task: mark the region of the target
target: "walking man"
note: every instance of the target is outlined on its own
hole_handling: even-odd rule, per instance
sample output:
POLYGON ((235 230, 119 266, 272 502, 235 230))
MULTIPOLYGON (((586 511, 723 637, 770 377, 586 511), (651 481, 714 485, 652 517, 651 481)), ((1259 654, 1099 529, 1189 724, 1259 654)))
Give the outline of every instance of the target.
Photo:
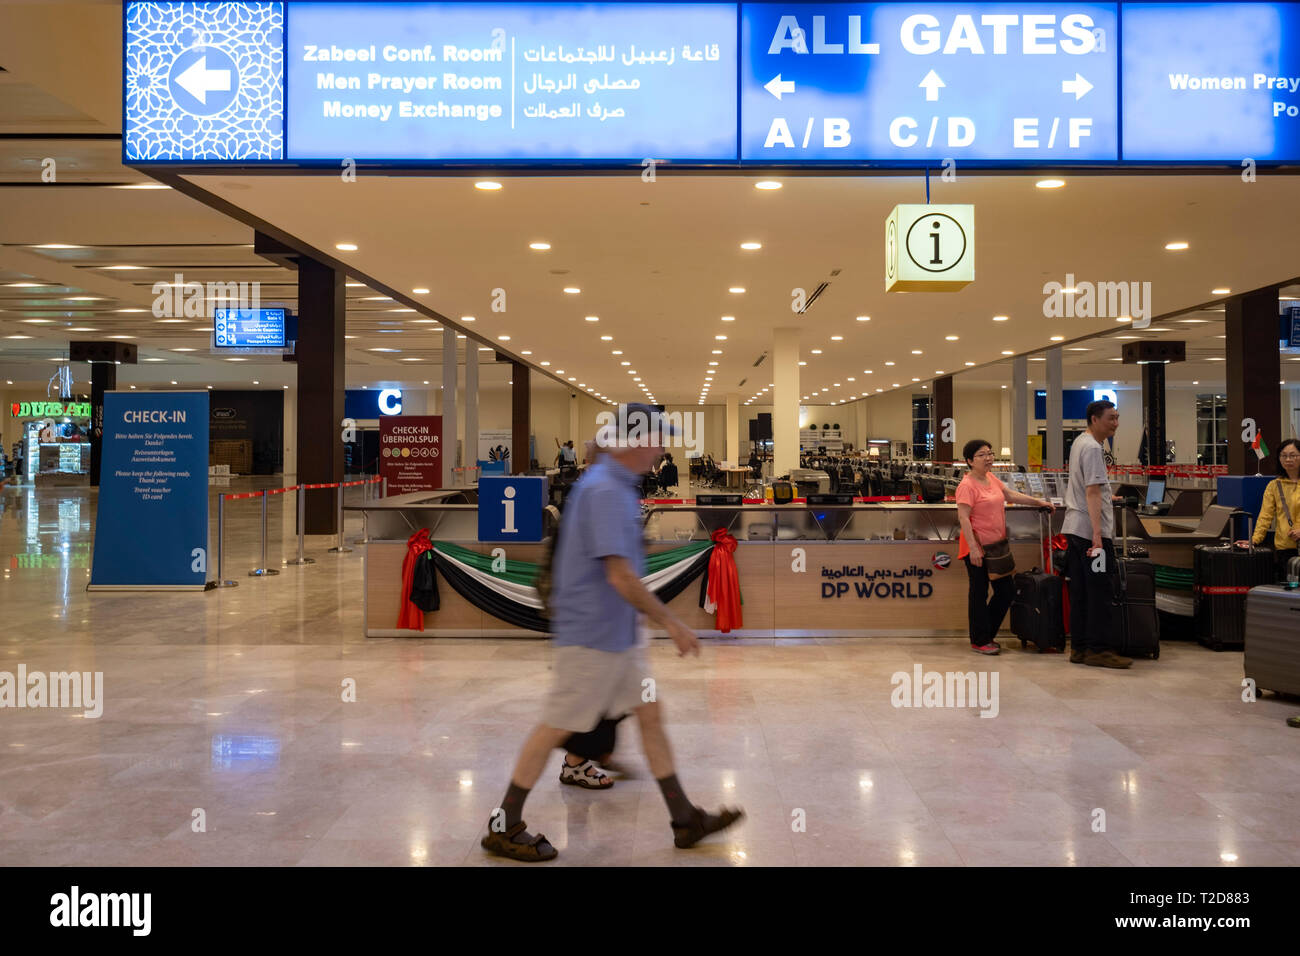
POLYGON ((642 648, 638 646, 638 613, 666 630, 681 654, 700 655, 698 636, 644 586, 645 558, 640 521, 639 492, 642 477, 662 452, 667 425, 651 407, 637 403, 620 406, 617 432, 610 426, 597 439, 603 453, 574 489, 564 509, 564 527, 554 559, 551 626, 555 645, 553 681, 540 721, 524 743, 500 807, 494 811, 481 846, 497 854, 532 863, 553 859, 559 854, 542 834, 528 834, 522 815, 524 801, 538 779, 552 751, 574 733, 590 732, 604 715, 635 712, 647 761, 666 801, 675 845, 684 849, 740 820, 743 811, 724 807, 713 815, 690 803, 678 782, 659 704, 647 690, 653 686, 642 648))
POLYGON ((1087 431, 1077 437, 1071 447, 1065 517, 1061 531, 1067 536, 1066 571, 1069 583, 1071 648, 1070 662, 1110 668, 1129 668, 1133 659, 1118 655, 1113 649, 1115 626, 1113 611, 1118 572, 1113 542, 1114 529, 1113 496, 1105 461, 1103 443, 1115 434, 1120 419, 1114 403, 1099 399, 1086 408, 1087 431))

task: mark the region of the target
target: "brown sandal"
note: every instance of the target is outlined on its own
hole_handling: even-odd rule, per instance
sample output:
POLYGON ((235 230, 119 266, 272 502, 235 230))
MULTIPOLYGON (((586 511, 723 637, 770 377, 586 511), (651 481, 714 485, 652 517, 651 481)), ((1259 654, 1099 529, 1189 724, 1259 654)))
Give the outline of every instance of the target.
POLYGON ((513 838, 526 830, 526 823, 521 820, 503 833, 490 830, 480 841, 483 848, 498 855, 525 862, 543 862, 556 858, 559 854, 542 833, 535 835, 523 842, 516 842, 513 838))
POLYGON ((709 814, 697 805, 694 809, 693 819, 685 823, 672 822, 675 846, 679 848, 690 848, 706 836, 728 828, 744 816, 743 809, 722 807, 717 814, 709 814))

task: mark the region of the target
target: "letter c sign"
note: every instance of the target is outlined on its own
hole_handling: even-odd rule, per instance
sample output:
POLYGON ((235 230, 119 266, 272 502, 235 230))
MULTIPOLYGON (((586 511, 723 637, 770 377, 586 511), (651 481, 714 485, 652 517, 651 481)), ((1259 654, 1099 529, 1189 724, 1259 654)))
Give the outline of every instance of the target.
POLYGON ((378 397, 378 409, 382 415, 401 415, 402 407, 401 401, 402 393, 400 389, 382 389, 378 397))

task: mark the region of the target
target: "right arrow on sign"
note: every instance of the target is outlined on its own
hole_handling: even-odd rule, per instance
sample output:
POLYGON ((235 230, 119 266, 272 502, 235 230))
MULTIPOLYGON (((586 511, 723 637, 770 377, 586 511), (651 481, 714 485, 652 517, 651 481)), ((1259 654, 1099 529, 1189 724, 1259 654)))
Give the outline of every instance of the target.
POLYGON ((783 93, 791 93, 795 92, 795 81, 783 81, 779 73, 775 78, 770 81, 763 87, 767 90, 779 100, 781 100, 783 93))
POLYGON ((1075 93, 1076 102, 1092 89, 1093 85, 1080 75, 1076 73, 1075 79, 1062 81, 1061 88, 1063 93, 1075 93))
POLYGON ((926 90, 926 101, 937 101, 938 97, 938 90, 946 85, 932 68, 918 85, 926 90))

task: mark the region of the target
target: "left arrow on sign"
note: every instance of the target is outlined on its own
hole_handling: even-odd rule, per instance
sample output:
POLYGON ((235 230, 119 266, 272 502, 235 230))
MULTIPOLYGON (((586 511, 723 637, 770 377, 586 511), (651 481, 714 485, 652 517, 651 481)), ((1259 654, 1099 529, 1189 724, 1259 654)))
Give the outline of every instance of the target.
POLYGON ((926 101, 937 101, 938 97, 938 90, 946 85, 936 73, 932 68, 918 85, 926 90, 926 101))
POLYGON ((231 70, 208 70, 206 66, 206 56, 203 56, 176 78, 176 83, 202 104, 206 105, 206 96, 208 92, 231 90, 231 70))
POLYGON ((1062 81, 1061 86, 1062 93, 1075 93, 1076 102, 1094 87, 1084 78, 1080 74, 1076 72, 1075 79, 1062 81))
POLYGON ((770 81, 763 87, 767 90, 780 101, 783 93, 794 93, 796 86, 794 81, 783 81, 779 73, 775 78, 770 81))

